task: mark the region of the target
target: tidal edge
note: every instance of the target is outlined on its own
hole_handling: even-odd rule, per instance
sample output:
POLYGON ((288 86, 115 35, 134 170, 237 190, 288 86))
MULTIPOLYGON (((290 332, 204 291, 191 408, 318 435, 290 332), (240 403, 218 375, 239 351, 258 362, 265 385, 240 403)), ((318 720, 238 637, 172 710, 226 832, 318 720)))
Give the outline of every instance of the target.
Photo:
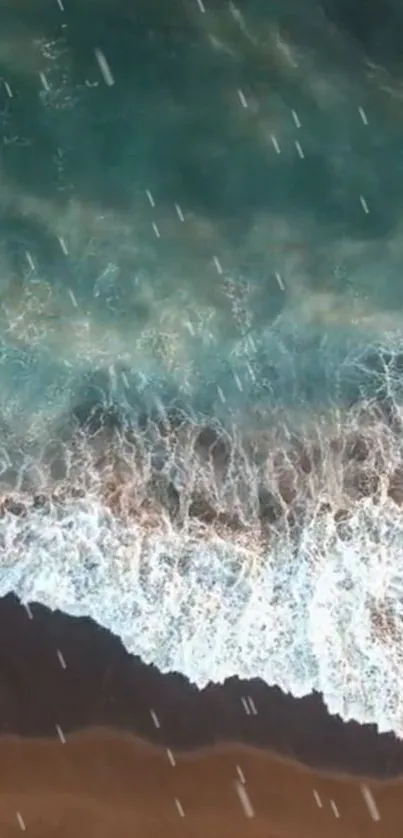
POLYGON ((297 699, 257 679, 245 681, 233 677, 221 685, 210 685, 201 692, 180 674, 162 674, 155 668, 128 654, 119 639, 90 619, 73 618, 33 602, 26 609, 12 593, 0 600, 0 736, 53 737, 85 729, 102 728, 129 733, 154 744, 182 751, 192 751, 218 744, 237 743, 276 753, 314 768, 386 780, 403 774, 403 743, 391 734, 379 734, 375 727, 342 720, 329 714, 319 694, 297 699))

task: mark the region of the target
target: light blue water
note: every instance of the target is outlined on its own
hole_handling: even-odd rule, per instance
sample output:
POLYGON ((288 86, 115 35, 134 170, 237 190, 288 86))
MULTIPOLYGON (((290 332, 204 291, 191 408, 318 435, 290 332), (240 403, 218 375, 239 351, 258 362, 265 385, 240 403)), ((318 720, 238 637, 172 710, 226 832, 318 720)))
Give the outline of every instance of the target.
POLYGON ((355 41, 357 22, 337 19, 337 28, 313 2, 219 4, 176 2, 165 9, 158 3, 41 2, 4 6, 0 14, 0 366, 1 594, 14 590, 24 601, 37 600, 73 614, 88 614, 120 636, 128 649, 165 670, 182 671, 200 686, 234 675, 263 678, 298 695, 321 690, 331 711, 401 733, 402 473, 402 269, 401 220, 403 115, 399 64, 388 41, 388 66, 370 27, 355 41))

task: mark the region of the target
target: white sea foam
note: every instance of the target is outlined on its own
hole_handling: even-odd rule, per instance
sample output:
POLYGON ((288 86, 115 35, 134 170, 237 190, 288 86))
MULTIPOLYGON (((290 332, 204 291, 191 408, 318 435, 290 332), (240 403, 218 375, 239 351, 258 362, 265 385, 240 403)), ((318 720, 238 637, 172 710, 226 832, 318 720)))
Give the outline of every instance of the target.
POLYGON ((330 513, 307 522, 298 543, 291 542, 285 532, 276 536, 263 556, 248 556, 243 548, 219 538, 201 540, 166 526, 147 533, 141 524, 118 519, 94 494, 40 509, 30 508, 24 518, 7 512, 0 521, 1 572, 0 596, 14 590, 24 603, 37 601, 75 616, 89 616, 121 638, 127 650, 164 671, 182 672, 201 688, 210 681, 219 682, 235 674, 243 678, 259 677, 297 696, 320 690, 330 711, 348 719, 377 724, 380 731, 392 731, 403 737, 402 707, 403 685, 402 653, 403 567, 403 519, 400 508, 388 498, 378 504, 368 497, 356 503, 349 519, 350 539, 341 541, 330 513))
MULTIPOLYGON (((13 590, 24 603, 37 601, 75 616, 89 616, 121 638, 128 651, 166 672, 181 672, 199 687, 237 675, 243 678, 258 677, 297 696, 320 691, 330 711, 403 736, 402 698, 403 570, 402 342, 398 335, 383 345, 350 349, 316 338, 306 348, 291 322, 286 342, 267 339, 267 382, 258 366, 259 389, 253 400, 253 390, 240 421, 228 403, 239 404, 239 388, 225 375, 227 424, 183 414, 181 420, 164 405, 151 381, 152 406, 145 426, 103 425, 102 414, 92 414, 103 394, 101 386, 77 413, 78 427, 60 422, 64 443, 58 436, 58 422, 48 414, 37 430, 33 403, 26 417, 30 430, 30 448, 19 463, 19 475, 9 493, 24 509, 0 502, 0 597, 13 590), (33 497, 39 490, 47 495, 44 504, 33 497), (339 396, 332 408, 326 390, 339 396)), ((6 460, 1 491, 7 493, 6 479, 14 479, 6 460)), ((12 453, 13 423, 5 431, 5 443, 12 453)), ((16 438, 14 448, 20 454, 22 446, 16 438)))

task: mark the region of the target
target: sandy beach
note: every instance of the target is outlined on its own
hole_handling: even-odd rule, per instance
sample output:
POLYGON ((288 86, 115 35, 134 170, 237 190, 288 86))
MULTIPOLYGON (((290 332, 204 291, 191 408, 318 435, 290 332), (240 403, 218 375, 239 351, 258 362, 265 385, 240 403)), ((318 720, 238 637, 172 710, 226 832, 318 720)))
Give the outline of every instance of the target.
POLYGON ((346 723, 328 714, 319 696, 297 700, 259 682, 243 682, 235 679, 199 692, 178 675, 164 675, 127 654, 119 640, 87 619, 73 619, 33 603, 26 607, 11 595, 0 601, 0 826, 2 836, 13 836, 25 831, 31 836, 132 836, 193 835, 310 838, 314 836, 400 836, 403 830, 400 776, 403 772, 403 748, 397 740, 355 723, 346 723))
POLYGON ((67 737, 66 742, 37 740, 5 739, 0 743, 0 823, 3 836, 19 835, 21 831, 39 838, 50 836, 134 836, 232 836, 310 838, 318 836, 362 838, 374 835, 394 838, 402 834, 401 782, 378 783, 360 778, 339 777, 305 768, 295 763, 239 745, 217 747, 187 755, 148 745, 135 738, 98 729, 67 737))

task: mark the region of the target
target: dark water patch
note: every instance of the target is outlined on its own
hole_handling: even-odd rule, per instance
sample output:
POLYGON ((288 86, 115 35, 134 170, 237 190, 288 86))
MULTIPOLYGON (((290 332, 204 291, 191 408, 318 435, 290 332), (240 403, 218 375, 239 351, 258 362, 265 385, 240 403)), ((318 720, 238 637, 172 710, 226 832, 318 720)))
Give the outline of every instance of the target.
POLYGON ((197 435, 194 444, 194 451, 205 460, 206 456, 211 462, 216 472, 225 475, 229 465, 231 454, 231 442, 229 436, 226 435, 224 429, 205 425, 197 435))
POLYGON ((398 467, 391 473, 388 489, 388 496, 399 506, 403 506, 403 467, 398 467))
POLYGON ((352 3, 347 0, 321 0, 321 6, 327 18, 336 24, 338 28, 346 32, 371 60, 389 69, 393 72, 397 72, 402 69, 402 60, 400 38, 399 34, 403 25, 403 11, 400 0, 387 0, 381 3, 377 0, 358 0, 352 3))

